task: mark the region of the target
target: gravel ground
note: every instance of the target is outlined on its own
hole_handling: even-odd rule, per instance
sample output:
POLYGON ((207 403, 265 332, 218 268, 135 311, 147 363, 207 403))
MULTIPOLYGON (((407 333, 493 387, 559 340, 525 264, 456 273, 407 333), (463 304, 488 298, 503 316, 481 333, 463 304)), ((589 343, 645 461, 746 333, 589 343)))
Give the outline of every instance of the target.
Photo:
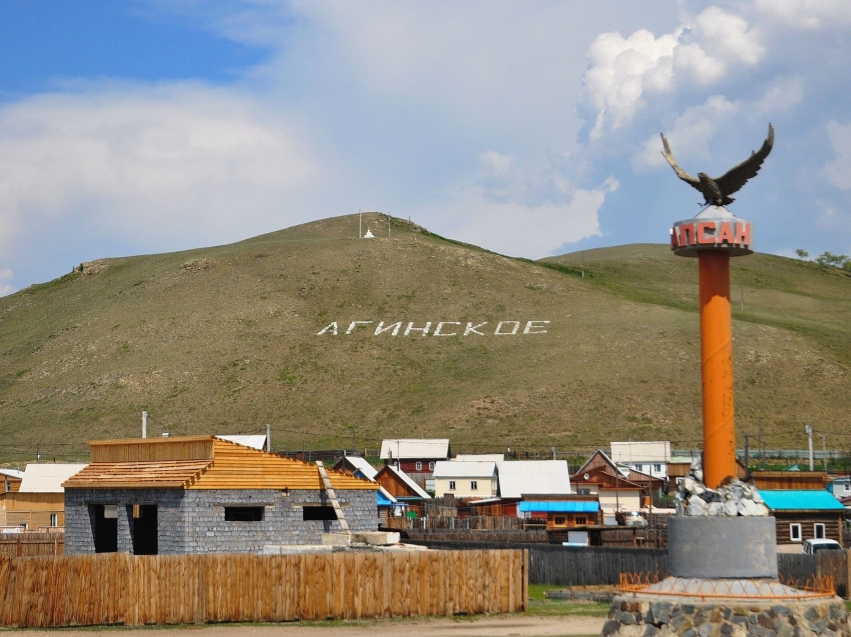
POLYGON ((170 628, 146 627, 135 629, 113 628, 54 630, 47 631, 35 630, 23 632, 28 637, 56 637, 57 633, 70 633, 76 636, 95 636, 102 637, 106 634, 123 634, 129 632, 147 632, 153 637, 185 636, 190 631, 199 631, 203 637, 225 637, 233 635, 240 637, 375 637, 376 633, 389 636, 416 633, 416 637, 499 637, 506 636, 529 637, 547 637, 573 635, 599 635, 606 618, 577 616, 563 617, 546 617, 511 615, 457 619, 437 618, 393 621, 359 622, 349 624, 333 623, 262 625, 219 625, 174 627, 170 628))

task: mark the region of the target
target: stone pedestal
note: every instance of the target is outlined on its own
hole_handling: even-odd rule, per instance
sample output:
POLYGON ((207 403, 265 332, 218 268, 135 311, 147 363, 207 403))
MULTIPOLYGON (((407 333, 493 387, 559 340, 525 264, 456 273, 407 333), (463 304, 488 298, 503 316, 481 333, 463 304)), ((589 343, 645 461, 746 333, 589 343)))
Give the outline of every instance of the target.
POLYGON ((687 598, 638 595, 622 595, 615 598, 601 637, 849 637, 848 614, 843 600, 838 597, 796 601, 780 600, 740 600, 722 599, 711 601, 687 598))
POLYGON ((679 577, 714 578, 777 578, 778 574, 776 551, 776 522, 774 517, 753 517, 675 516, 668 519, 668 565, 670 575, 679 577))

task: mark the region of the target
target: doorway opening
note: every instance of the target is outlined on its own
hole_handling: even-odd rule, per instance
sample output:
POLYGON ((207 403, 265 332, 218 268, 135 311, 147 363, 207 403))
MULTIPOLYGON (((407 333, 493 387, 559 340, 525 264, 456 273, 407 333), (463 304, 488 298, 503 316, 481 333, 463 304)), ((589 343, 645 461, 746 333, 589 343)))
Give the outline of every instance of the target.
POLYGON ((94 519, 94 541, 96 553, 108 553, 117 552, 118 548, 118 544, 117 505, 101 505, 92 505, 92 512, 94 519))
POLYGON ((157 518, 157 505, 133 505, 132 533, 133 551, 134 555, 156 555, 158 552, 158 542, 157 533, 158 529, 157 518))

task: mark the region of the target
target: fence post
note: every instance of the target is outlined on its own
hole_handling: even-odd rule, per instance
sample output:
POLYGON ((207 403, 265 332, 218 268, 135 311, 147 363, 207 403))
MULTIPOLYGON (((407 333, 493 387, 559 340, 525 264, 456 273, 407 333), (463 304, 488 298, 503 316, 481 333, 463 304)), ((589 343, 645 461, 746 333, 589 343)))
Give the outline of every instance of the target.
POLYGON ((529 549, 522 549, 522 567, 521 571, 522 575, 522 603, 521 610, 525 613, 528 609, 528 595, 529 573, 529 549))

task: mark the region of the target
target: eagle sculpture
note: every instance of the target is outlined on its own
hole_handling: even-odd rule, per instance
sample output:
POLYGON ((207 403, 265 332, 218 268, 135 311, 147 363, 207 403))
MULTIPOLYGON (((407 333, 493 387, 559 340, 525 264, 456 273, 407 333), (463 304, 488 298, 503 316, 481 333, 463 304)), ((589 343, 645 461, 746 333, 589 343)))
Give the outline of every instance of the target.
POLYGON ((726 206, 736 200, 729 196, 742 188, 747 181, 757 175, 765 159, 769 155, 774 143, 774 127, 769 123, 768 130, 768 136, 759 150, 752 153, 750 157, 729 170, 721 177, 713 178, 702 172, 698 172, 696 178, 680 168, 673 156, 666 138, 661 134, 664 150, 662 154, 674 170, 678 177, 702 193, 704 197, 706 205, 726 206))

